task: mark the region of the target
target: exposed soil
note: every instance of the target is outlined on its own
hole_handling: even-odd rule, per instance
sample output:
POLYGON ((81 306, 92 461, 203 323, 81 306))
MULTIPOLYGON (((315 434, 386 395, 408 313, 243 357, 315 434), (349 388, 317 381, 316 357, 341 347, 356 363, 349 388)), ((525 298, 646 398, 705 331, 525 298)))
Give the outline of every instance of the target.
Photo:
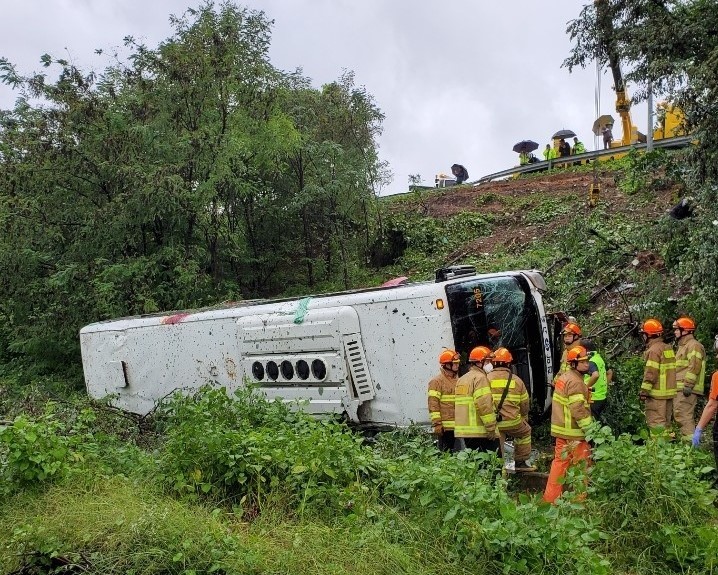
MULTIPOLYGON (((537 239, 551 236, 553 232, 573 219, 579 218, 590 209, 587 201, 590 188, 594 180, 593 172, 565 172, 555 171, 545 174, 466 186, 458 186, 439 191, 424 192, 420 198, 396 204, 392 209, 413 210, 430 217, 449 217, 465 211, 484 213, 493 216, 499 223, 489 236, 478 238, 451 255, 457 259, 469 254, 490 253, 502 246, 509 250, 517 249, 537 239), (558 208, 557 213, 542 220, 530 215, 531 210, 548 202, 553 202, 558 208)), ((652 222, 664 215, 677 200, 677 190, 670 188, 656 190, 654 202, 624 194, 616 184, 616 175, 612 173, 598 173, 600 188, 599 205, 607 209, 652 222)))

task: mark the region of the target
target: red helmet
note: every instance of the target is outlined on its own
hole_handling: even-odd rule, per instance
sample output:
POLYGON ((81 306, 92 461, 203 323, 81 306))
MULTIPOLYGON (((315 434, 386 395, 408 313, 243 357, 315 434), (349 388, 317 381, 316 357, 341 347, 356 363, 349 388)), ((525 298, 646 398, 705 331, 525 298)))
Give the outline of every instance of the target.
POLYGON ((507 364, 512 363, 513 359, 512 355, 509 350, 503 347, 499 347, 501 348, 496 349, 491 356, 492 361, 495 363, 503 363, 507 364))
POLYGON ((479 346, 472 349, 469 356, 469 362, 479 362, 484 360, 491 354, 491 350, 485 346, 479 346))
POLYGON ((647 319, 643 324, 641 331, 641 333, 651 336, 658 336, 662 335, 663 331, 663 327, 661 323, 656 319, 647 319))
POLYGON ((561 332, 563 334, 573 334, 580 337, 582 334, 581 329, 579 325, 575 323, 569 322, 563 328, 561 332))
POLYGON ((446 349, 440 354, 439 359, 439 364, 442 365, 456 363, 460 363, 460 357, 458 353, 454 350, 446 349))
POLYGON ((588 353, 585 347, 579 345, 571 348, 567 353, 567 362, 570 363, 586 360, 588 360, 588 353))
POLYGON ((673 322, 673 328, 676 329, 680 328, 681 330, 688 331, 693 331, 696 329, 696 325, 694 321, 690 318, 684 316, 679 318, 673 322))

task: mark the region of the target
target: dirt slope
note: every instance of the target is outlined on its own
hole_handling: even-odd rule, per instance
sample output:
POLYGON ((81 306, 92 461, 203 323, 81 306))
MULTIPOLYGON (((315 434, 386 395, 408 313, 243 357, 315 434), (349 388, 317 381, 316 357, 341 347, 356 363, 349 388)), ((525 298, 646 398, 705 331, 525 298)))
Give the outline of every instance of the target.
MULTIPOLYGON (((551 236, 553 231, 566 224, 570 219, 582 217, 590 209, 587 204, 588 192, 594 180, 593 172, 558 171, 541 175, 484 183, 472 186, 461 186, 438 191, 423 192, 419 197, 398 204, 392 209, 413 210, 430 217, 449 217, 465 211, 483 213, 491 216, 498 224, 489 236, 478 238, 460 250, 465 255, 471 253, 490 253, 500 247, 517 248, 537 239, 551 236)), ((620 174, 602 173, 597 176, 601 187, 600 204, 606 211, 651 221, 658 219, 676 202, 676 190, 669 188, 656 191, 654 201, 637 201, 636 197, 625 194, 615 183, 620 174)))

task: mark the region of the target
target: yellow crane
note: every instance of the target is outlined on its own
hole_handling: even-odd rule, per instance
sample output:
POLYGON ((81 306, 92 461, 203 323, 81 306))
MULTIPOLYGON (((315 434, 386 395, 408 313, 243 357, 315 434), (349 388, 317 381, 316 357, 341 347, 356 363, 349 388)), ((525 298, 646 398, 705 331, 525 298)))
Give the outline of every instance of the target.
MULTIPOLYGON (((608 0, 593 0, 596 11, 599 41, 606 53, 609 67, 612 73, 616 98, 615 108, 620 117, 622 129, 622 136, 620 140, 615 140, 611 143, 611 147, 631 145, 638 142, 646 143, 646 136, 638 130, 632 121, 630 110, 631 106, 631 100, 627 93, 625 81, 620 66, 620 60, 614 35, 614 31, 611 13, 608 7, 608 0)), ((660 102, 657 107, 656 124, 653 128, 653 139, 657 140, 686 134, 683 125, 683 115, 680 109, 665 102, 660 102)))

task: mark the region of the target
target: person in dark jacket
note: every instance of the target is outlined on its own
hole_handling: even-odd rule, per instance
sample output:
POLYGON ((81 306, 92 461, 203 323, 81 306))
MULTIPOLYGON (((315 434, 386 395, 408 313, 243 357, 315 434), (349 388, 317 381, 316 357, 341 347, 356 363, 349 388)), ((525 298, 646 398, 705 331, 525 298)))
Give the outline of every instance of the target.
POLYGON ((571 146, 566 142, 564 138, 559 139, 559 157, 569 157, 571 154, 571 146))
POLYGON ((469 175, 467 170, 463 165, 453 164, 451 167, 452 174, 456 177, 456 185, 459 185, 468 180, 469 175))

